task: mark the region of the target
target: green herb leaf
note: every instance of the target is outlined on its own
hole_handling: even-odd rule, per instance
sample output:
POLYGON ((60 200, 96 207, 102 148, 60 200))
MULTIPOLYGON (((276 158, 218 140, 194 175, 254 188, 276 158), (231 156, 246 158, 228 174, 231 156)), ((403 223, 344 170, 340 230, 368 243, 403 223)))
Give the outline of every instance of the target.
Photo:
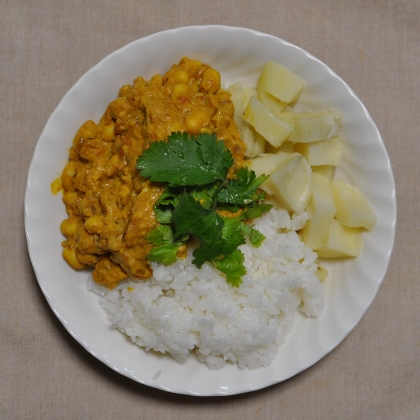
POLYGON ((226 188, 220 191, 217 196, 217 202, 240 206, 242 207, 250 205, 265 198, 265 193, 257 194, 257 191, 260 185, 268 179, 268 176, 262 175, 257 178, 255 172, 245 167, 239 169, 236 173, 237 178, 229 181, 226 188))
POLYGON ((251 219, 257 218, 262 216, 263 214, 267 212, 273 208, 273 204, 268 204, 262 203, 264 204, 255 204, 252 206, 247 208, 242 214, 242 220, 251 219))
POLYGON ((205 209, 190 195, 188 195, 185 190, 178 205, 174 210, 172 217, 175 228, 175 237, 179 237, 187 233, 191 235, 201 242, 216 243, 221 239, 221 230, 223 225, 223 221, 214 209, 205 209))
POLYGON ((174 240, 174 237, 173 232, 170 226, 166 225, 158 225, 156 228, 151 231, 147 237, 146 236, 147 241, 156 246, 164 244, 173 244, 174 240))
POLYGON ((244 221, 258 217, 271 209, 272 205, 260 203, 266 195, 257 188, 269 177, 263 176, 256 177, 256 173, 245 167, 237 170, 235 179, 226 179, 228 171, 233 163, 232 154, 225 147, 223 141, 217 141, 214 134, 202 134, 196 137, 180 133, 172 133, 167 142, 155 142, 138 158, 137 167, 143 176, 155 182, 165 183, 165 190, 156 203, 154 209, 159 224, 146 238, 154 247, 148 255, 149 260, 168 265, 176 261, 178 247, 193 237, 199 242, 199 246, 193 251, 193 262, 199 269, 207 261, 215 264, 219 270, 226 274, 227 282, 233 286, 239 286, 246 271, 244 264, 244 255, 237 247, 246 243, 245 236, 248 236, 252 245, 258 247, 266 237, 244 221), (242 208, 241 215, 234 217, 222 217, 216 212, 223 209, 235 213, 242 208))
POLYGON ((192 187, 189 191, 196 201, 197 201, 201 204, 203 208, 208 209, 213 205, 213 197, 218 188, 218 183, 216 182, 209 185, 197 187, 192 187))
POLYGON ((160 263, 166 265, 170 265, 177 261, 177 252, 179 245, 168 244, 164 244, 152 249, 148 255, 149 260, 160 263))
POLYGON ((233 286, 238 287, 242 282, 242 276, 246 274, 246 269, 244 263, 245 258, 243 252, 237 249, 222 260, 217 262, 216 265, 217 269, 226 274, 226 281, 233 286))
POLYGON ((225 180, 228 170, 233 164, 233 158, 231 152, 225 148, 223 141, 217 141, 215 134, 203 134, 197 137, 193 136, 188 137, 187 133, 176 132, 171 134, 168 138, 168 142, 162 141, 153 142, 150 146, 137 160, 137 168, 142 176, 151 180, 151 181, 167 183, 171 186, 185 186, 204 185, 212 183, 217 180, 225 180))
POLYGON ((265 239, 265 237, 262 233, 255 229, 251 226, 246 224, 246 223, 241 222, 239 227, 242 233, 248 236, 251 243, 255 248, 260 247, 262 243, 265 239))
POLYGON ((157 221, 160 223, 172 223, 172 217, 173 209, 179 204, 181 193, 170 189, 166 189, 159 198, 155 204, 154 209, 157 221))

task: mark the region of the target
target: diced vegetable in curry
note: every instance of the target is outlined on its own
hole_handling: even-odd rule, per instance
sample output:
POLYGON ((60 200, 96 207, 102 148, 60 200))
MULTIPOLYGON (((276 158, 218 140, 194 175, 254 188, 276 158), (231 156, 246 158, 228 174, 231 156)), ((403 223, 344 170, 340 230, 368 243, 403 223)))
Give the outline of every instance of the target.
MULTIPOLYGON (((244 146, 233 118, 234 108, 229 93, 220 88, 220 74, 214 69, 198 61, 183 58, 178 65, 174 65, 164 76, 154 75, 149 82, 140 77, 136 78, 133 84, 120 88, 119 97, 110 103, 98 124, 89 120, 82 125, 74 138, 68 162, 63 171, 61 179, 64 192, 63 199, 69 217, 61 223, 61 230, 66 239, 63 243, 63 257, 72 268, 81 269, 87 266, 94 266, 93 277, 97 283, 112 288, 127 276, 145 280, 153 274, 147 256, 153 246, 145 238, 157 223, 153 207, 163 190, 160 185, 143 179, 136 168, 136 159, 152 142, 165 139, 173 132, 186 132, 190 134, 215 133, 218 140, 223 140, 227 148, 232 152, 235 162, 232 170, 241 165, 244 154, 244 146)), ((187 250, 181 247, 179 254, 187 250)))

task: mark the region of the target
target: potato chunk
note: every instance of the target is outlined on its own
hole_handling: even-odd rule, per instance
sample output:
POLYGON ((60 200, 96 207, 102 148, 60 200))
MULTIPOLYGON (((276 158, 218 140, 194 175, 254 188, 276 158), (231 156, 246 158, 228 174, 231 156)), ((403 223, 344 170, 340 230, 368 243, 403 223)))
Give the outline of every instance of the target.
POLYGON ((275 115, 281 118, 281 114, 287 106, 286 102, 281 101, 274 96, 261 89, 258 89, 257 93, 257 97, 259 101, 275 115))
POLYGON ((334 169, 335 167, 331 165, 314 165, 316 166, 312 166, 312 171, 318 173, 325 175, 331 181, 332 181, 334 174, 334 169))
POLYGON ((273 154, 267 153, 260 156, 249 161, 249 166, 256 174, 258 176, 263 175, 261 174, 269 175, 273 174, 286 160, 290 158, 290 154, 281 152, 273 154))
POLYGON ((293 124, 277 117, 265 107, 261 103, 256 97, 252 96, 245 110, 244 119, 255 128, 255 130, 259 133, 271 144, 275 147, 279 147, 284 141, 294 128, 293 124))
POLYGON ((287 139, 298 144, 300 142, 307 143, 317 141, 326 140, 337 136, 342 125, 342 113, 336 110, 330 111, 302 112, 286 112, 282 113, 282 119, 288 121, 294 125, 294 128, 287 139))
POLYGON ((320 258, 330 258, 353 257, 358 257, 362 248, 362 234, 360 229, 347 227, 342 225, 334 218, 330 226, 326 240, 321 248, 316 251, 320 258))
POLYGON ((343 144, 340 137, 335 137, 330 139, 308 143, 295 143, 295 151, 303 155, 311 166, 327 165, 338 166, 340 165, 343 153, 343 144))
POLYGON ((299 213, 305 210, 311 195, 311 182, 312 172, 310 166, 300 154, 296 153, 291 154, 285 153, 278 153, 273 156, 284 156, 288 157, 277 167, 276 171, 271 174, 267 181, 262 184, 260 187, 268 193, 276 196, 283 207, 294 212, 299 213))
POLYGON ((233 104, 235 109, 234 114, 235 118, 239 118, 242 119, 243 113, 244 108, 243 105, 244 92, 242 84, 239 82, 228 87, 227 90, 231 95, 231 100, 233 104))
POLYGON ((343 225, 351 227, 362 227, 371 230, 376 223, 377 217, 364 196, 356 189, 346 182, 338 178, 334 178, 331 184, 334 201, 336 208, 336 219, 343 225))
POLYGON ((325 176, 318 173, 313 173, 311 182, 312 194, 306 209, 310 217, 302 231, 302 238, 306 245, 315 250, 321 248, 326 239, 328 232, 336 211, 329 179, 325 176))
POLYGON ((288 103, 295 101, 297 99, 305 85, 305 81, 280 64, 270 61, 266 63, 259 79, 258 85, 258 89, 266 92, 274 96, 281 101, 288 103))

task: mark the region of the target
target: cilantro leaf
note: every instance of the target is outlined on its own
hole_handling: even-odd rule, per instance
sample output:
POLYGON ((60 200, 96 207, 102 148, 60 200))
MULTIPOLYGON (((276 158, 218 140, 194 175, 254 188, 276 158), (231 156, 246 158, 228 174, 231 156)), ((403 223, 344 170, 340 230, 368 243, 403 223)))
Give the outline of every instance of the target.
POLYGON ((242 282, 242 276, 246 274, 246 269, 244 263, 245 258, 243 252, 237 249, 222 260, 221 261, 217 261, 216 266, 220 271, 226 274, 226 281, 233 286, 238 287, 242 282))
POLYGON ((236 250, 241 245, 247 243, 242 232, 241 234, 240 227, 241 223, 238 218, 223 218, 223 226, 221 230, 222 236, 218 241, 210 244, 208 243, 202 243, 199 247, 194 250, 193 255, 196 258, 192 261, 199 269, 205 262, 224 258, 236 250))
POLYGON ((225 148, 223 141, 217 141, 215 134, 203 134, 197 137, 193 136, 188 137, 187 133, 176 132, 171 134, 168 138, 168 142, 162 141, 153 142, 143 153, 137 160, 137 168, 142 176, 156 182, 168 183, 169 186, 183 186, 206 185, 218 180, 224 180, 230 167, 233 165, 233 158, 231 152, 225 148))
POLYGON ((213 243, 217 243, 221 236, 221 230, 223 225, 223 221, 213 208, 209 209, 203 208, 190 194, 189 196, 184 189, 184 192, 177 207, 173 211, 172 217, 175 228, 175 237, 179 237, 188 233, 201 242, 213 243))
POLYGON ((240 229, 240 225, 239 218, 228 218, 224 220, 224 225, 222 229, 222 239, 221 248, 225 257, 231 253, 236 250, 239 246, 246 243, 246 241, 240 229))
POLYGON ((239 227, 242 233, 248 236, 251 243, 255 248, 260 247, 265 238, 265 237, 262 233, 255 229, 251 226, 246 224, 246 223, 241 222, 239 227))
POLYGON ((189 191, 196 201, 198 201, 205 209, 209 209, 213 204, 213 197, 218 188, 218 183, 214 183, 209 185, 197 187, 192 187, 189 191))
POLYGON ((194 258, 192 262, 196 267, 201 268, 203 264, 207 261, 211 262, 211 261, 215 260, 221 256, 220 242, 211 244, 207 243, 201 243, 199 247, 196 248, 193 252, 193 256, 194 258))
POLYGON ((268 179, 268 176, 262 175, 257 178, 255 172, 246 167, 242 167, 236 173, 236 179, 231 180, 227 183, 227 187, 218 193, 217 198, 218 203, 223 203, 241 206, 247 206, 255 202, 260 201, 265 197, 265 193, 258 194, 257 191, 260 185, 268 179))
POLYGON ((260 217, 265 213, 269 211, 273 206, 272 204, 268 204, 265 203, 261 204, 254 204, 254 205, 247 208, 242 214, 242 220, 248 219, 252 219, 260 217))
POLYGON ((159 223, 172 223, 172 217, 173 209, 178 205, 181 196, 180 192, 173 191, 167 188, 161 195, 155 204, 154 208, 156 219, 159 223))
POLYGON ((265 193, 260 191, 258 187, 269 177, 264 175, 257 177, 254 171, 244 167, 236 171, 234 179, 226 179, 229 169, 233 164, 233 157, 222 141, 217 141, 215 134, 202 134, 195 136, 177 132, 170 135, 168 141, 155 142, 137 159, 137 167, 142 175, 152 181, 165 184, 165 189, 155 204, 154 209, 158 226, 149 233, 146 240, 154 246, 148 255, 149 260, 169 265, 176 261, 179 247, 193 237, 199 242, 199 246, 193 251, 193 262, 199 269, 207 261, 212 263, 225 274, 227 282, 233 286, 239 286, 246 271, 244 264, 245 257, 238 247, 246 242, 246 235, 253 246, 258 247, 266 237, 245 222, 260 216, 271 209, 273 205, 260 203, 265 197, 265 193), (223 217, 218 214, 219 209, 233 214, 241 210, 236 217, 223 217))
POLYGON ((174 237, 173 232, 170 226, 166 225, 159 225, 154 229, 150 231, 150 232, 146 238, 148 242, 156 246, 164 244, 172 244, 174 240, 174 237))
POLYGON ((164 244, 159 246, 152 249, 147 256, 149 260, 160 263, 166 265, 170 265, 177 261, 177 252, 180 245, 170 244, 164 244))

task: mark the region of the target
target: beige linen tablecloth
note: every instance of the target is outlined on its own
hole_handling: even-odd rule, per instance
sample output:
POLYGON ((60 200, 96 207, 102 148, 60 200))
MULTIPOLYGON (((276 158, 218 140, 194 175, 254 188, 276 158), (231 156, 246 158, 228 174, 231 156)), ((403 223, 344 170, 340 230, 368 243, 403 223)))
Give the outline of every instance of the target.
POLYGON ((250 0, 117 1, 1 0, 0 5, 0 195, 1 199, 0 361, 0 419, 7 419, 269 419, 420 419, 420 242, 419 199, 420 169, 419 156, 420 110, 420 3, 416 0, 374 1, 314 0, 310 1, 250 0), (94 358, 73 339, 54 315, 38 286, 28 255, 24 229, 24 193, 28 169, 36 143, 50 115, 68 89, 89 69, 108 54, 134 40, 164 29, 197 24, 219 24, 247 27, 280 37, 305 49, 327 64, 345 80, 365 104, 381 132, 392 163, 398 202, 398 219, 395 245, 388 272, 375 300, 359 324, 339 346, 314 366, 284 382, 256 392, 226 398, 196 398, 165 393, 139 384, 116 373, 94 358))

